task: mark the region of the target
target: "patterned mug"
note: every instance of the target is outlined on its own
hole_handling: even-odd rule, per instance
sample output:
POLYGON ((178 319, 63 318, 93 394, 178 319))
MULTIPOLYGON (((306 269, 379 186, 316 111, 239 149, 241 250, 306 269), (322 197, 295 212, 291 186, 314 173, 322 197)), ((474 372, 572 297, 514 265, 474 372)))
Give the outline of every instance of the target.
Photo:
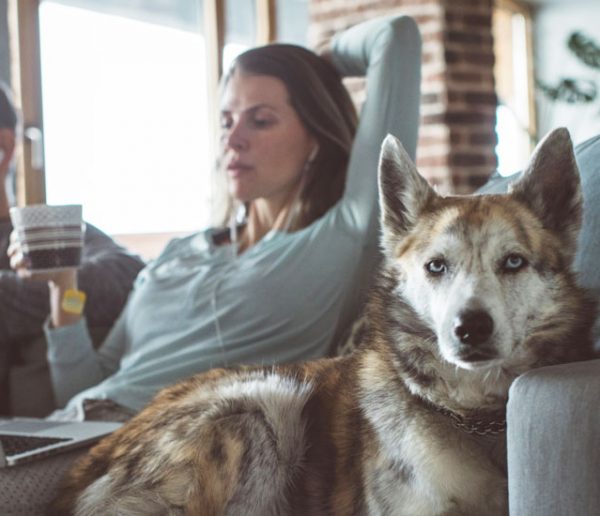
POLYGON ((17 233, 24 257, 28 260, 30 269, 37 271, 76 267, 80 264, 84 232, 85 228, 82 219, 82 205, 48 205, 38 204, 21 207, 14 207, 10 209, 10 215, 14 228, 17 233))

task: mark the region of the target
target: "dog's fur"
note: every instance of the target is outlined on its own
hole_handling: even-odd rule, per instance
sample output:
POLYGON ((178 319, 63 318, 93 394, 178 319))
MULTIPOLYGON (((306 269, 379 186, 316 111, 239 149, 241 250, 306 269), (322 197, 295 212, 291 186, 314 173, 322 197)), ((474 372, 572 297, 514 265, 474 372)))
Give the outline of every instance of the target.
POLYGON ((583 214, 578 173, 568 132, 562 128, 550 134, 536 151, 529 166, 508 195, 439 197, 419 174, 396 139, 388 137, 383 145, 379 179, 384 260, 366 309, 367 326, 361 347, 350 356, 296 365, 211 371, 191 378, 161 392, 151 404, 124 427, 97 445, 71 470, 53 507, 57 514, 318 515, 495 515, 508 513, 502 420, 510 384, 522 372, 541 366, 587 358, 592 348, 590 331, 596 307, 576 284, 570 269, 583 214))

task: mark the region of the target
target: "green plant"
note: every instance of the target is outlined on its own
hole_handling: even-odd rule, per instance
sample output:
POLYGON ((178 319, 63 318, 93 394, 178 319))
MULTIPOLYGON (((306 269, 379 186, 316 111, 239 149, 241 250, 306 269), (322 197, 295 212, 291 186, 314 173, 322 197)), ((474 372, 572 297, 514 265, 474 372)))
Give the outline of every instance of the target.
MULTIPOLYGON (((589 79, 562 78, 554 87, 537 79, 536 86, 546 97, 552 101, 561 101, 572 104, 585 103, 593 102, 598 96, 598 86, 595 80, 589 79)), ((568 37, 567 46, 572 53, 583 63, 594 70, 600 71, 600 46, 592 39, 580 32, 574 32, 568 37)))

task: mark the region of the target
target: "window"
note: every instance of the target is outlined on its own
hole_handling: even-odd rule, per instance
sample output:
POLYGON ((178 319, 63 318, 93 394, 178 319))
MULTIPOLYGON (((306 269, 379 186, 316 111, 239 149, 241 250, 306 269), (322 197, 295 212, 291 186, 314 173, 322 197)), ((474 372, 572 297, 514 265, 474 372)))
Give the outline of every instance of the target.
POLYGON ((46 199, 49 204, 83 203, 86 220, 115 235, 127 234, 187 232, 208 225, 210 213, 210 169, 206 117, 207 106, 206 51, 198 3, 194 1, 171 3, 172 8, 161 13, 154 12, 151 1, 143 11, 132 10, 127 12, 96 9, 96 2, 86 2, 86 8, 52 0, 45 0, 40 3, 39 15, 45 145, 46 199), (162 14, 164 21, 158 24, 156 14, 162 14))
POLYGON ((298 19, 305 25, 308 17, 308 0, 126 0, 9 0, 12 24, 18 43, 12 57, 19 68, 12 78, 22 107, 26 135, 17 185, 20 203, 83 203, 85 218, 148 258, 155 256, 172 236, 201 229, 211 223, 211 184, 215 150, 217 83, 222 69, 240 50, 275 39, 276 9, 287 5, 296 13, 307 11, 298 19))
POLYGON ((224 39, 224 44, 222 62, 223 69, 226 70, 235 57, 240 53, 253 46, 257 40, 257 29, 256 25, 247 23, 247 20, 252 20, 257 18, 257 4, 246 0, 225 0, 224 39))
POLYGON ((496 88, 499 101, 497 112, 497 127, 498 143, 496 150, 498 157, 498 169, 501 174, 508 175, 520 170, 527 162, 536 138, 536 132, 534 111, 530 17, 528 10, 518 3, 507 0, 497 0, 493 20, 494 43, 496 60, 495 71, 496 88))

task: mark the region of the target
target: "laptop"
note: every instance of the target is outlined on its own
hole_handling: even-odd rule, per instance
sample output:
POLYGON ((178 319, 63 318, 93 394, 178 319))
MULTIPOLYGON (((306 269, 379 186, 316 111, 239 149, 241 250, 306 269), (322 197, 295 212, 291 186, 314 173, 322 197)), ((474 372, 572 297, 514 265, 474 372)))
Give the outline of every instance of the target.
POLYGON ((0 419, 0 468, 4 467, 13 466, 65 451, 91 444, 119 428, 123 423, 86 421, 85 422, 49 421, 37 419, 0 419))

